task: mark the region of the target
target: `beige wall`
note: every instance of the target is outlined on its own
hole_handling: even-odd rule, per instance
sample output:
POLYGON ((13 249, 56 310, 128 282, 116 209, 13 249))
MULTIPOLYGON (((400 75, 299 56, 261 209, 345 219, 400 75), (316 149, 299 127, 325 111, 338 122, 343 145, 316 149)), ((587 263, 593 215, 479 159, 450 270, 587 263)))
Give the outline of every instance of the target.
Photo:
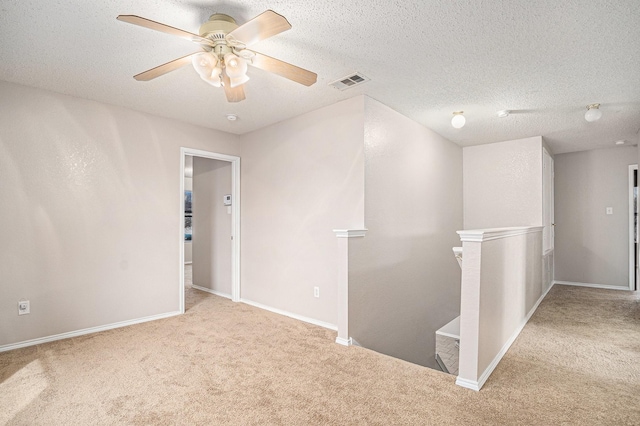
POLYGON ((363 97, 355 97, 242 136, 242 235, 241 298, 295 314, 332 324, 337 322, 337 257, 336 238, 332 230, 336 228, 362 228, 364 212, 363 97), (314 298, 312 289, 316 286, 320 288, 320 298, 314 298))
POLYGON ((464 168, 464 229, 476 229, 536 225, 542 225, 542 149, 543 143, 541 137, 530 138, 469 147, 463 148, 464 168))
MULTIPOLYGON (((492 363, 502 357, 504 347, 511 344, 540 300, 544 292, 542 280, 542 233, 540 228, 515 235, 497 238, 489 235, 485 242, 463 241, 462 284, 460 331, 460 351, 458 383, 468 387, 476 386, 481 387, 492 368, 492 363)), ((477 231, 466 231, 467 235, 477 231)), ((506 234, 514 232, 507 229, 506 234)))
POLYGON ((428 129, 374 100, 365 98, 365 154, 366 162, 365 209, 366 237, 349 240, 349 334, 361 345, 380 352, 426 366, 435 367, 435 331, 459 315, 460 299, 460 270, 451 248, 460 244, 456 231, 462 228, 462 149, 428 129))
POLYGON ((122 108, 7 83, 0 82, 0 252, 0 345, 8 344, 81 329, 178 311, 179 243, 182 228, 180 210, 180 146, 237 155, 241 152, 237 136, 136 112, 122 108), (17 316, 17 302, 23 298, 31 301, 31 314, 17 316))
POLYGON ((628 287, 629 262, 628 245, 628 166, 638 162, 637 148, 628 146, 555 155, 555 224, 556 240, 555 280, 560 281, 628 287), (606 215, 606 207, 613 207, 613 215, 606 215))
POLYGON ((223 201, 224 195, 231 194, 232 180, 231 162, 198 157, 193 157, 193 235, 192 239, 193 255, 192 278, 194 285, 210 289, 222 295, 231 296, 231 253, 232 245, 231 238, 232 232, 231 215, 223 201))

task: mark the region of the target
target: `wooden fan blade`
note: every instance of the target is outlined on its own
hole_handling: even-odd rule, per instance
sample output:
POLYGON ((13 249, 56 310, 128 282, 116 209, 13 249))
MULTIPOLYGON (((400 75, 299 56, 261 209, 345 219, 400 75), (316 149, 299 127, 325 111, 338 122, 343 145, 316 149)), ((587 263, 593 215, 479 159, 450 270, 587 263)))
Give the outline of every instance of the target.
POLYGON ((291 26, 285 17, 276 13, 271 10, 268 10, 230 32, 227 36, 228 39, 239 41, 248 47, 260 41, 278 34, 284 31, 291 29, 291 26))
POLYGON ((249 63, 250 65, 276 74, 306 86, 312 86, 317 80, 317 74, 312 72, 288 63, 253 51, 255 55, 249 63))
POLYGON ((175 70, 188 64, 191 63, 191 57, 196 54, 200 53, 202 52, 196 52, 180 58, 179 58, 169 62, 146 71, 141 73, 134 76, 134 79, 141 81, 148 81, 155 78, 175 70))
POLYGON ((117 16, 118 20, 140 26, 161 32, 180 37, 184 39, 209 46, 214 46, 213 42, 198 35, 160 23, 134 15, 121 15, 117 16))
POLYGON ((228 102, 232 103, 239 102, 246 99, 243 87, 242 85, 232 88, 230 80, 224 71, 222 75, 224 91, 227 98, 228 102))

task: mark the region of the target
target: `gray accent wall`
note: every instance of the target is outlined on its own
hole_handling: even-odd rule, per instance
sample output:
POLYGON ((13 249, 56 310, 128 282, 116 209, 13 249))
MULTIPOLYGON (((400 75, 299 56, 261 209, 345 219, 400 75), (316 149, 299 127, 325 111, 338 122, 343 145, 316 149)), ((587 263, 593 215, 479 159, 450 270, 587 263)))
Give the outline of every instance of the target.
POLYGON ((638 152, 636 147, 629 146, 611 148, 555 155, 555 279, 559 281, 628 287, 629 271, 628 240, 629 236, 628 213, 628 166, 638 162, 638 152), (613 215, 606 215, 606 207, 613 207, 613 215))
POLYGON ((459 315, 461 272, 451 248, 460 244, 456 231, 462 229, 462 149, 430 130, 374 100, 365 97, 364 147, 365 151, 365 223, 368 230, 365 237, 349 239, 349 334, 362 346, 392 356, 436 369, 435 354, 435 331, 459 315))

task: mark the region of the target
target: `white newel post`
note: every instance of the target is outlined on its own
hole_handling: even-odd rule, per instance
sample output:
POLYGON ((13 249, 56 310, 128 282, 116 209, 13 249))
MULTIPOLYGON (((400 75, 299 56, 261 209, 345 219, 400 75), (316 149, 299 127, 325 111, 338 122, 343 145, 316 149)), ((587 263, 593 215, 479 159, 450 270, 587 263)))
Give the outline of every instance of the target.
POLYGON ((336 339, 336 343, 347 346, 351 345, 351 340, 348 329, 348 274, 349 270, 348 266, 349 260, 349 238, 360 237, 364 237, 366 233, 366 229, 354 230, 341 230, 335 229, 334 232, 338 240, 338 256, 339 256, 337 297, 338 297, 338 313, 337 317, 338 335, 336 339))

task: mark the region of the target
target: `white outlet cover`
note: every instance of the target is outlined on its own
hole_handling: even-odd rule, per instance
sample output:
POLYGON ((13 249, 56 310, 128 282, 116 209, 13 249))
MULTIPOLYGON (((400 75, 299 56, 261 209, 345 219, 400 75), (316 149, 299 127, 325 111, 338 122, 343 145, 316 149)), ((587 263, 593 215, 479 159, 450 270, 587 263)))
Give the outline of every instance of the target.
POLYGON ((607 207, 606 210, 606 214, 608 215, 612 215, 613 213, 613 208, 611 207, 607 207))

